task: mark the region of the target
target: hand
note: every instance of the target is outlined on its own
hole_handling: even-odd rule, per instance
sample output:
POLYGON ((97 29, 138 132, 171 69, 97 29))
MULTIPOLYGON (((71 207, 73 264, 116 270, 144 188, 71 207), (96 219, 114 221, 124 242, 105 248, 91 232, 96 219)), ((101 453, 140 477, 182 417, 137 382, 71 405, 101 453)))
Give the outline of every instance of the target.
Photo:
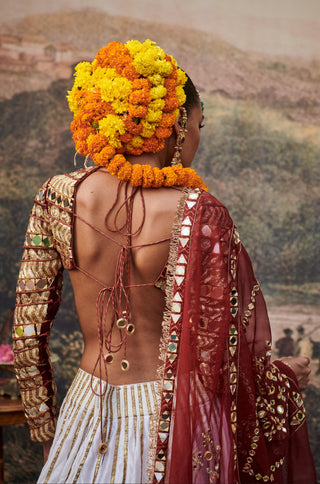
POLYGON ((310 366, 310 358, 301 356, 297 357, 288 356, 290 357, 285 357, 278 359, 290 367, 294 372, 297 378, 298 384, 300 390, 304 390, 307 386, 310 380, 309 376, 311 372, 310 366))
POLYGON ((48 458, 49 452, 53 441, 51 438, 51 440, 43 442, 43 448, 44 464, 45 464, 48 458))

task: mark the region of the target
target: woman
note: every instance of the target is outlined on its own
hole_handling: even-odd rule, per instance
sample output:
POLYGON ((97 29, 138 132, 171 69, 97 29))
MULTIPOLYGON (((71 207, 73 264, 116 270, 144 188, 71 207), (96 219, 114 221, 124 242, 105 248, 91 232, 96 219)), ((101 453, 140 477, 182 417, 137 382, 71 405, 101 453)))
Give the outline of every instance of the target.
POLYGON ((99 51, 92 63, 81 63, 77 66, 75 84, 67 99, 74 116, 71 127, 78 152, 93 159, 97 166, 50 179, 37 195, 30 219, 18 284, 14 331, 15 363, 32 439, 44 442, 45 465, 38 482, 218 482, 222 483, 266 481, 285 482, 315 482, 302 401, 298 392, 296 375, 302 388, 307 384, 309 371, 307 359, 285 359, 292 369, 282 362, 270 363, 270 329, 263 298, 248 257, 227 211, 215 198, 205 192, 207 187, 190 166, 198 147, 203 118, 199 96, 192 83, 177 66, 175 60, 148 39, 144 43, 130 41, 123 45, 114 41, 99 51), (54 382, 48 355, 49 331, 59 305, 63 267, 69 271, 85 345, 79 370, 64 401, 56 428, 57 411, 54 382), (161 364, 158 369, 159 342, 161 364))

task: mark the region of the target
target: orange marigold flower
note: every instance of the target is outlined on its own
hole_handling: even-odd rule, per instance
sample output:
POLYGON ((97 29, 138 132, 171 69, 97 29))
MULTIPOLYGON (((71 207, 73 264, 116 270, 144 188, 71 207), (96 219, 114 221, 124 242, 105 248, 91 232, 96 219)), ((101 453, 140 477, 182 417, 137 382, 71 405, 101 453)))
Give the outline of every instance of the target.
POLYGON ((155 132, 156 137, 165 139, 169 137, 171 137, 170 136, 172 132, 172 127, 171 129, 162 127, 161 126, 157 128, 155 132))
POLYGON ((162 118, 159 124, 159 127, 167 128, 171 128, 174 124, 176 119, 175 113, 163 113, 162 118))
POLYGON ((97 53, 95 59, 94 67, 106 67, 117 68, 117 60, 128 55, 130 56, 129 50, 124 45, 116 41, 114 41, 109 43, 107 47, 102 47, 97 53))
POLYGON ((88 149, 86 141, 78 140, 76 142, 75 140, 76 149, 79 154, 85 156, 88 154, 88 149))
POLYGON ((133 135, 131 133, 127 132, 126 133, 120 136, 119 138, 121 142, 126 143, 130 142, 132 138, 133 135))
POLYGON ((151 86, 152 87, 151 83, 148 79, 140 78, 139 79, 135 79, 132 84, 132 89, 133 91, 138 90, 150 90, 151 86))
POLYGON ((143 177, 142 185, 144 188, 148 188, 152 187, 154 179, 153 167, 152 167, 149 165, 142 165, 142 179, 143 177))
POLYGON ((84 140, 85 139, 91 134, 95 134, 95 130, 89 125, 85 125, 84 127, 78 125, 74 131, 74 135, 73 136, 75 140, 82 139, 84 140))
POLYGON ((189 178, 187 172, 186 174, 184 167, 183 169, 182 165, 174 165, 172 168, 175 173, 177 177, 177 181, 176 182, 177 186, 185 186, 185 183, 187 183, 189 178))
POLYGON ((170 75, 166 77, 168 78, 166 79, 175 79, 176 81, 177 77, 177 69, 174 67, 170 75))
POLYGON ((142 182, 142 165, 140 164, 134 164, 133 166, 132 164, 132 169, 131 184, 134 186, 141 186, 142 182))
POLYGON ((106 146, 108 142, 106 137, 102 134, 98 133, 99 134, 92 135, 88 137, 87 142, 89 153, 95 153, 99 152, 106 146))
POLYGON ((130 116, 132 117, 136 117, 141 118, 145 117, 148 111, 148 109, 147 107, 143 105, 139 105, 129 104, 129 108, 128 111, 130 116))
POLYGON ((138 73, 133 65, 127 65, 123 68, 122 73, 122 75, 128 79, 128 80, 133 81, 138 78, 139 78, 140 74, 138 73))
POLYGON ((161 144, 161 141, 157 138, 154 136, 151 137, 144 140, 143 148, 144 152, 150 152, 154 153, 158 152, 159 144, 161 144))
POLYGON ((124 181, 125 182, 130 181, 132 172, 132 165, 127 160, 119 169, 117 176, 120 181, 124 181))
POLYGON ((163 109, 164 112, 169 112, 173 111, 179 107, 179 105, 176 96, 172 96, 165 98, 165 105, 163 109))
POLYGON ((155 167, 153 170, 154 179, 152 185, 153 188, 159 188, 163 186, 164 178, 164 173, 160 169, 155 167))
POLYGON ((163 186, 170 187, 176 185, 177 177, 177 176, 172 167, 165 167, 161 169, 164 175, 164 181, 163 186))
POLYGON ((125 165, 126 161, 125 157, 121 154, 116 154, 111 160, 108 165, 108 170, 110 174, 115 175, 118 173, 119 169, 125 165))
POLYGON ((100 153, 94 153, 92 156, 92 158, 95 164, 99 166, 107 166, 109 162, 109 160, 101 155, 101 151, 100 153))
POLYGON ((124 121, 124 123, 127 129, 127 131, 134 135, 136 135, 140 134, 143 128, 143 127, 141 123, 136 124, 132 119, 131 116, 124 121))
POLYGON ((208 191, 208 187, 205 184, 201 178, 194 169, 188 168, 184 168, 186 175, 187 173, 188 179, 188 186, 190 186, 194 188, 201 188, 206 191, 208 191))
POLYGON ((175 88, 177 87, 177 81, 171 78, 166 78, 164 82, 164 86, 166 87, 167 91, 175 92, 175 88))
POLYGON ((136 90, 131 93, 129 97, 129 101, 130 103, 135 105, 140 104, 147 106, 151 101, 150 93, 143 90, 136 90))
POLYGON ((156 151, 156 152, 160 152, 164 147, 165 145, 165 141, 164 139, 160 139, 159 141, 159 145, 156 151))
POLYGON ((97 153, 93 155, 93 157, 95 164, 105 166, 109 165, 108 164, 110 159, 114 156, 116 152, 114 148, 112 146, 108 145, 102 149, 100 153, 97 153))
POLYGON ((130 149, 130 151, 127 151, 131 154, 135 156, 138 156, 142 154, 143 153, 143 149, 142 148, 138 148, 137 147, 130 149))

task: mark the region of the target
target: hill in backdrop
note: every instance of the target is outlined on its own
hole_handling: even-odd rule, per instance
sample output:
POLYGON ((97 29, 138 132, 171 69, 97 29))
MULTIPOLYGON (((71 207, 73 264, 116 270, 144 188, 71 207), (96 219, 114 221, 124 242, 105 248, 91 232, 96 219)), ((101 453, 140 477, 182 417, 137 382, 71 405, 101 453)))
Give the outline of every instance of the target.
POLYGON ((0 98, 10 98, 18 92, 46 87, 54 80, 71 77, 73 64, 81 60, 92 60, 97 50, 102 46, 113 40, 125 41, 133 37, 142 41, 150 37, 179 60, 180 67, 190 74, 200 91, 208 93, 219 93, 223 96, 233 99, 251 100, 265 107, 275 106, 290 119, 310 124, 320 125, 320 61, 312 61, 245 52, 211 34, 191 29, 111 15, 96 9, 69 10, 51 14, 39 14, 1 25, 0 48, 0 98))

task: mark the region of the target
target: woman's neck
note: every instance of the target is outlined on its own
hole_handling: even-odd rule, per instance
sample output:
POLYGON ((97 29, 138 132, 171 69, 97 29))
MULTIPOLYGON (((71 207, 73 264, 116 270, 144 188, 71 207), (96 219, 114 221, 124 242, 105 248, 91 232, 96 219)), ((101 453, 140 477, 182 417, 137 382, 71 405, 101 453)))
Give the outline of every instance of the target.
POLYGON ((171 137, 165 141, 165 147, 160 152, 156 153, 143 153, 138 156, 130 155, 126 154, 125 157, 132 165, 134 164, 149 165, 153 167, 156 167, 160 169, 166 166, 170 166, 173 155, 174 140, 171 140, 171 137))

